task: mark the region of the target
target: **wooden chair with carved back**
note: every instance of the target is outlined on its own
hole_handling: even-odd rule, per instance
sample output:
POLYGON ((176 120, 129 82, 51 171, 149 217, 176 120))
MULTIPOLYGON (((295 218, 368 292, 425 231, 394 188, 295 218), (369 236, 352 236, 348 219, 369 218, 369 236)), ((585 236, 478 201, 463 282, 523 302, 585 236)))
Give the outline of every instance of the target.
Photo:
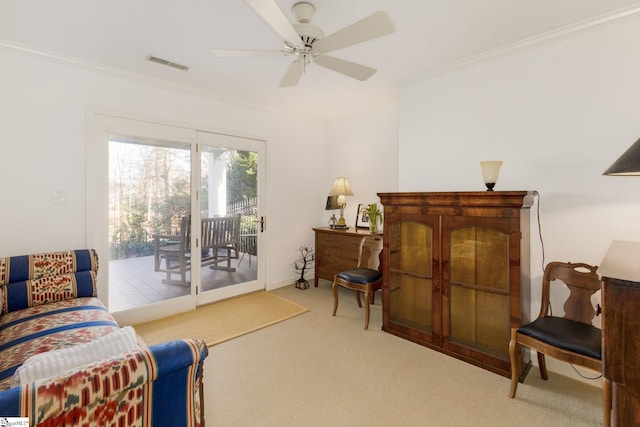
POLYGON ((370 303, 373 303, 373 297, 375 290, 381 289, 382 283, 382 274, 379 270, 380 262, 379 256, 383 248, 383 243, 382 236, 378 235, 371 235, 362 237, 359 246, 359 250, 358 263, 356 268, 343 271, 335 275, 332 287, 334 299, 333 316, 335 316, 338 305, 338 285, 355 291, 356 299, 359 307, 363 307, 360 298, 360 293, 364 293, 365 305, 365 321, 364 330, 368 329, 370 314, 370 303))
MULTIPOLYGON (((544 381, 548 379, 545 359, 545 355, 566 362, 588 368, 603 373, 602 352, 602 330, 592 325, 592 319, 601 313, 591 303, 591 296, 601 289, 602 283, 596 271, 598 267, 582 263, 550 262, 545 268, 542 285, 542 300, 541 309, 537 319, 518 328, 512 328, 509 350, 512 371, 510 397, 515 398, 518 381, 518 369, 515 356, 521 345, 534 349, 537 353, 540 374, 544 381), (553 316, 550 298, 552 285, 557 286, 564 284, 569 290, 569 295, 564 304, 564 317, 553 316)), ((603 391, 604 425, 608 427, 611 413, 611 387, 609 382, 604 380, 603 391)))

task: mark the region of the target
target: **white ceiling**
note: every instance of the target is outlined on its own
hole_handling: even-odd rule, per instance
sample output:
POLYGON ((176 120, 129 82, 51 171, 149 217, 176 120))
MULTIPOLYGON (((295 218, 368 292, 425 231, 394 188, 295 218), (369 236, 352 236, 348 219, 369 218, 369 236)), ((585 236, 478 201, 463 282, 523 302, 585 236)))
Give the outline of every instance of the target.
MULTIPOLYGON (((633 0, 308 0, 317 7, 312 21, 328 35, 379 10, 387 11, 397 30, 393 34, 334 52, 334 56, 376 68, 379 72, 363 83, 311 63, 297 87, 278 88, 279 82, 293 57, 217 58, 208 53, 210 49, 255 49, 278 50, 283 46, 280 37, 242 0, 3 0, 0 4, 0 45, 22 47, 169 81, 226 101, 263 107, 279 111, 301 113, 324 121, 376 107, 397 104, 399 85, 417 76, 444 68, 448 64, 546 32, 607 14, 640 7, 640 1, 633 0), (189 70, 185 72, 146 61, 148 54, 189 66, 189 70)), ((295 22, 291 9, 296 0, 275 0, 291 22, 295 22)))

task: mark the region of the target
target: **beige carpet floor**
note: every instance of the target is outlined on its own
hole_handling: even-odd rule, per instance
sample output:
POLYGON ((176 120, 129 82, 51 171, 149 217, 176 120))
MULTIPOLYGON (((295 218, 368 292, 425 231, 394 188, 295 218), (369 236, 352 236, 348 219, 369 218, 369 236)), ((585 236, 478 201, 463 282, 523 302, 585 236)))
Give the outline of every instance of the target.
POLYGON ((154 344, 173 339, 188 338, 196 338, 204 340, 209 347, 220 343, 294 317, 309 310, 304 307, 269 292, 262 291, 203 306, 189 312, 183 313, 155 321, 132 325, 147 345, 154 344))
POLYGON ((352 293, 341 288, 337 316, 331 317, 332 303, 330 282, 321 281, 320 287, 301 290, 289 286, 272 292, 310 309, 307 313, 212 347, 204 366, 205 414, 207 427, 370 426, 416 427, 431 426, 492 427, 559 426, 594 427, 602 425, 602 392, 597 386, 601 380, 585 383, 552 372, 548 381, 541 380, 537 368, 531 370, 524 383, 519 385, 516 398, 509 399, 509 379, 381 331, 382 316, 379 295, 372 309, 369 331, 363 330, 364 310, 358 308, 352 293))

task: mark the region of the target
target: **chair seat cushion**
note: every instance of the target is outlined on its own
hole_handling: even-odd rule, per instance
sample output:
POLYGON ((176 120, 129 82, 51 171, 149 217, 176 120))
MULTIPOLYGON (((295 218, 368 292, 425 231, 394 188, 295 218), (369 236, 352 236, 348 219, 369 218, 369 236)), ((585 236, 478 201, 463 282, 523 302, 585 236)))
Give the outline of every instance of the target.
POLYGON ((382 278, 382 273, 376 270, 369 269, 365 268, 357 268, 343 271, 337 274, 337 277, 349 282, 361 284, 365 284, 375 282, 382 278))
POLYGON ((559 348, 601 360, 601 330, 596 327, 567 319, 553 316, 549 316, 538 319, 533 322, 518 328, 518 332, 549 344, 559 348))

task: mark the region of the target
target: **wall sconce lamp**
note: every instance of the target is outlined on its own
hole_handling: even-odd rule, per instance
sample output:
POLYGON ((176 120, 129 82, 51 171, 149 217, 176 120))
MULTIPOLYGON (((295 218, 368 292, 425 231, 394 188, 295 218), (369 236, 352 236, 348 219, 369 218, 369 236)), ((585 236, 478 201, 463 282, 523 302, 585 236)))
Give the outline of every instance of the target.
POLYGON ((617 176, 640 176, 640 138, 635 143, 624 152, 602 175, 617 176))
POLYGON ((483 179, 488 191, 493 191, 496 182, 498 177, 500 168, 503 162, 501 161, 481 161, 480 164, 482 169, 483 179))
POLYGON ((351 189, 347 178, 343 177, 339 177, 335 179, 332 189, 331 189, 328 196, 337 196, 337 202, 340 208, 340 217, 336 226, 336 228, 347 228, 345 219, 344 218, 344 208, 346 205, 346 196, 352 196, 354 195, 351 189))

